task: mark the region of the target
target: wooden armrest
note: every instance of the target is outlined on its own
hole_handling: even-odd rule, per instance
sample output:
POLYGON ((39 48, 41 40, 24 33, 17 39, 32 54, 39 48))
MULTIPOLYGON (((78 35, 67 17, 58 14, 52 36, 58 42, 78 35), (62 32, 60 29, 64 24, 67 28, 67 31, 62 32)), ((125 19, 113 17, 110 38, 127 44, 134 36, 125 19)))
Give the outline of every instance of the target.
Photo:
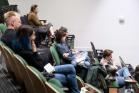
POLYGON ((88 91, 87 93, 102 93, 100 90, 93 86, 87 83, 85 83, 85 86, 88 91))
POLYGON ((85 86, 84 83, 84 81, 78 76, 76 76, 79 89, 80 88, 81 88, 85 86))

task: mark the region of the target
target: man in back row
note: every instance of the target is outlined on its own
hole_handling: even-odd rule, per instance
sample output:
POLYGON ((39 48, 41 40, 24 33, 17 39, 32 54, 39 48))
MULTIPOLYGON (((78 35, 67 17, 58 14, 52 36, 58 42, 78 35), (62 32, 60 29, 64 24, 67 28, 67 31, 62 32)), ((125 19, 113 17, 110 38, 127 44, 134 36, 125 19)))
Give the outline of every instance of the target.
POLYGON ((14 45, 13 47, 14 44, 14 41, 16 37, 16 31, 21 25, 20 14, 17 14, 19 13, 12 11, 10 11, 6 13, 5 12, 4 16, 7 27, 7 29, 3 35, 1 39, 4 43, 12 49, 15 50, 13 49, 14 45))

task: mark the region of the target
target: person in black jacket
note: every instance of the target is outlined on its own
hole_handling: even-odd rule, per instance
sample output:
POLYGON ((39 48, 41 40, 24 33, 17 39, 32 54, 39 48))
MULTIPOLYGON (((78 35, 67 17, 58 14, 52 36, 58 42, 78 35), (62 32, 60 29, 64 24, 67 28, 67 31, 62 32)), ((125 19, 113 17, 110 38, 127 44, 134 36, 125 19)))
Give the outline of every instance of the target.
POLYGON ((5 22, 7 26, 7 28, 4 34, 2 35, 1 40, 8 46, 12 49, 14 50, 13 46, 14 48, 13 44, 16 37, 16 34, 17 30, 21 24, 20 16, 17 12, 13 11, 10 11, 4 14, 5 20, 5 22))
POLYGON ((42 60, 41 56, 38 54, 36 44, 35 46, 35 41, 36 35, 35 37, 35 32, 34 32, 32 27, 25 25, 21 25, 23 26, 20 26, 17 32, 16 37, 16 41, 14 42, 14 46, 15 48, 13 49, 16 49, 15 52, 16 53, 20 55, 27 61, 29 65, 31 65, 35 67, 40 71, 43 71, 43 67, 46 63, 46 62, 42 60))

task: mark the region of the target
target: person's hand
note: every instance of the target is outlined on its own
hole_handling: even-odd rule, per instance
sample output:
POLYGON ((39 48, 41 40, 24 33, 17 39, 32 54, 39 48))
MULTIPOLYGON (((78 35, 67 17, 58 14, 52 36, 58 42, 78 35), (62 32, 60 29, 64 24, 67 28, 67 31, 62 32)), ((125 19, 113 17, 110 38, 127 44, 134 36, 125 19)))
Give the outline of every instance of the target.
POLYGON ((75 49, 71 49, 71 50, 73 54, 77 54, 79 51, 75 49))
POLYGON ((65 58, 67 58, 69 55, 69 53, 64 53, 63 56, 65 58))
POLYGON ((37 52, 37 48, 34 40, 31 41, 32 50, 33 52, 37 52))
POLYGON ((34 30, 31 36, 30 35, 30 39, 31 43, 33 41, 35 41, 36 37, 34 30))

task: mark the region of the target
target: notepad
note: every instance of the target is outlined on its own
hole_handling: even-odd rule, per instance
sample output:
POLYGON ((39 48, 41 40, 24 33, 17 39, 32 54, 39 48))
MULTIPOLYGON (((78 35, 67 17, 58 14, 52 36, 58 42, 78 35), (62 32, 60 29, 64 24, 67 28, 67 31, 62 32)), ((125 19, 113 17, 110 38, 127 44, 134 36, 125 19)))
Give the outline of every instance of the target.
POLYGON ((49 63, 45 65, 44 68, 48 73, 53 73, 55 70, 54 66, 53 66, 49 63))
POLYGON ((85 60, 86 57, 84 56, 78 56, 80 57, 77 56, 75 60, 77 63, 82 61, 85 60))

